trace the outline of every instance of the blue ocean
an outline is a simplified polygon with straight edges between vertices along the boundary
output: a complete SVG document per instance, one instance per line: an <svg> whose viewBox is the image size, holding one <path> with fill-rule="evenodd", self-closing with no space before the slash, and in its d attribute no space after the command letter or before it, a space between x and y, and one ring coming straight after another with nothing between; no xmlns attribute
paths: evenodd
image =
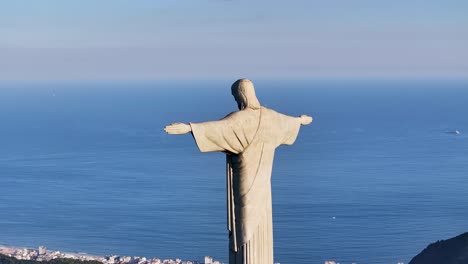
<svg viewBox="0 0 468 264"><path fill-rule="evenodd" d="M201 260L206 254L224 262L228 261L225 188L225 158L223 153L200 153L190 135L167 135L162 127L173 122L197 122L220 119L237 108L230 91L231 81L198 81L71 82L0 82L0 244L25 247L44 245L51 249L102 255L122 255ZM326 259L343 263L406 263L430 243L468 231L468 81L458 80L419 81L413 80L350 80L277 81L257 80L255 84L260 102L267 107L292 116L307 114L314 117L314 123L302 128L294 145L278 147L276 153L272 179L275 261L282 263L323 263Z"/></svg>

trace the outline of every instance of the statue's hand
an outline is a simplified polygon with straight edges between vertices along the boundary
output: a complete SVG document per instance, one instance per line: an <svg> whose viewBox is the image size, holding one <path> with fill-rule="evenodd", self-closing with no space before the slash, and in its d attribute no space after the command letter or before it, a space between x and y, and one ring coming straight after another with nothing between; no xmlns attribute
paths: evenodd
<svg viewBox="0 0 468 264"><path fill-rule="evenodd" d="M191 132L191 126L187 124L183 123L174 123L165 127L164 126L164 131L168 133L169 134L185 134L189 132Z"/></svg>
<svg viewBox="0 0 468 264"><path fill-rule="evenodd" d="M306 115L302 115L299 117L301 120L301 124L303 125L307 125L311 123L312 123L313 119L312 117Z"/></svg>

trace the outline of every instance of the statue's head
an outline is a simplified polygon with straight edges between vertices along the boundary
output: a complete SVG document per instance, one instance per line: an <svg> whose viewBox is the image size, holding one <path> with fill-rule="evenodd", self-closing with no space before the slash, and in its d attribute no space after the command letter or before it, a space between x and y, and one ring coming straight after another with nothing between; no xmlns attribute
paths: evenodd
<svg viewBox="0 0 468 264"><path fill-rule="evenodd" d="M238 105L239 110L242 110L248 108L254 109L258 109L260 108L260 104L256 96L253 83L250 80L246 79L240 79L238 80L232 84L231 88L232 94L234 97Z"/></svg>

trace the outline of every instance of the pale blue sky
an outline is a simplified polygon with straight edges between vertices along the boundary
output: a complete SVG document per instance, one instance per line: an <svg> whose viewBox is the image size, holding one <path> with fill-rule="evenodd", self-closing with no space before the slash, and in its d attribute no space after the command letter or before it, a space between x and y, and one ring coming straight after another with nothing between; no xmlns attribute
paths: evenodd
<svg viewBox="0 0 468 264"><path fill-rule="evenodd" d="M391 1L367 0L294 0L286 1L268 0L82 0L78 1L52 0L0 0L0 80L111 79L211 79L247 77L252 78L377 78L468 78L468 0L395 0Z"/></svg>

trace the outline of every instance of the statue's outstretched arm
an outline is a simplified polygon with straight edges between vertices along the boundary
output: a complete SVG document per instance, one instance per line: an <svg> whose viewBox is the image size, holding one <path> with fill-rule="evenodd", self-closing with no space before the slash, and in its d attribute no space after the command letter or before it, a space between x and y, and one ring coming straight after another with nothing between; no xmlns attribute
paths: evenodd
<svg viewBox="0 0 468 264"><path fill-rule="evenodd" d="M164 131L168 133L169 134L184 134L188 133L192 131L191 127L189 124L181 123L174 123L164 127Z"/></svg>
<svg viewBox="0 0 468 264"><path fill-rule="evenodd" d="M311 123L312 123L313 119L312 117L306 115L302 115L298 118L300 118L301 124L302 125L307 125Z"/></svg>

